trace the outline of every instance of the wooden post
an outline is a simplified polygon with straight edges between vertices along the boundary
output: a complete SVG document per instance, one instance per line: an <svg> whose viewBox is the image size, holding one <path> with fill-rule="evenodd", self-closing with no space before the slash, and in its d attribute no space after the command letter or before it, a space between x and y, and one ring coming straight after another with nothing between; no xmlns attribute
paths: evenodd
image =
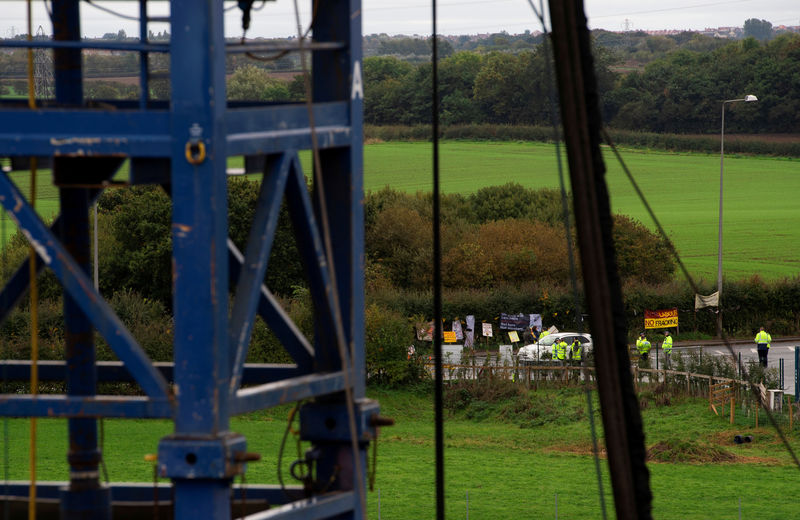
<svg viewBox="0 0 800 520"><path fill-rule="evenodd" d="M709 376L709 392L708 390L709 405L712 406L713 404L713 376Z"/></svg>
<svg viewBox="0 0 800 520"><path fill-rule="evenodd" d="M733 394L734 393L731 393L730 404L730 424L732 425L734 424L735 410L735 406L734 408L735 402ZM730 392L733 392L732 388Z"/></svg>
<svg viewBox="0 0 800 520"><path fill-rule="evenodd" d="M755 428L758 429L759 425L759 416L761 400L759 395L759 397L756 404L755 411Z"/></svg>

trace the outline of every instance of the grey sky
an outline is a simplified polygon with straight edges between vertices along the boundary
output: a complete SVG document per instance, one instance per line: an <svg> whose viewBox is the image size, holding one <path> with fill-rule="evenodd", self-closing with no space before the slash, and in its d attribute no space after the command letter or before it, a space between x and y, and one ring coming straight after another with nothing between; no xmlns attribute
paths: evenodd
<svg viewBox="0 0 800 520"><path fill-rule="evenodd" d="M674 29L699 30L707 27L740 26L749 18L766 19L774 25L800 25L800 1L794 0L584 0L591 27L619 31L626 27L645 30ZM438 0L439 34L469 34L505 31L513 34L540 29L527 0ZM431 2L424 0L363 0L363 34L381 33L396 34L429 34L431 30ZM252 27L247 36L281 37L297 33L293 0L278 0L270 3L253 15ZM138 34L138 24L133 21L116 18L82 2L82 29L85 36L94 37L123 29L130 35ZM19 1L0 1L0 34L5 37L26 32L25 2ZM42 0L34 0L34 33L41 24L46 34L51 32ZM241 35L239 10L233 8L226 17L226 35L237 36ZM132 16L138 16L138 3L115 1L101 4ZM302 25L308 24L310 0L300 0ZM151 2L151 14L166 14L168 2ZM157 32L168 28L166 24L152 24L151 30Z"/></svg>

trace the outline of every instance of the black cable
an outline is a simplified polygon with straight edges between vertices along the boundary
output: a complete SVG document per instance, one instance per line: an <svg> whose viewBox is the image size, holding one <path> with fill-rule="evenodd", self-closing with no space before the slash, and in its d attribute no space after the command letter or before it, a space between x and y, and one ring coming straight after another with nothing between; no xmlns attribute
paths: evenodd
<svg viewBox="0 0 800 520"><path fill-rule="evenodd" d="M96 3L92 0L83 0L88 4L97 9L105 12L119 18L140 22L142 20L137 16L127 15L100 5Z"/></svg>
<svg viewBox="0 0 800 520"><path fill-rule="evenodd" d="M361 461L356 419L355 399L353 393L354 384L350 378L357 374L354 366L355 352L355 343L346 341L338 285L334 251L324 179L318 134L315 122L311 76L304 49L305 35L302 30L298 0L294 0L294 10L300 49L300 56L304 87L306 98L305 102L309 124L313 158L313 179L317 200L319 220L321 225L321 234L327 266L330 287L328 307L333 321L335 342L339 355L342 368L346 409L353 461L354 491L358 498L360 512L367 517L366 494L366 484L363 465Z"/></svg>
<svg viewBox="0 0 800 520"><path fill-rule="evenodd" d="M695 281L688 271L674 246L668 237L664 229L637 183L607 131L603 127L601 130L602 136L613 152L624 172L654 223L660 236L665 240L672 256L676 259L687 282L697 295L700 291ZM721 333L721 338L731 357L743 375L753 395L757 397L759 405L763 407L771 424L775 429L787 451L792 458L796 466L800 469L800 461L788 441L785 434L766 404L763 400L760 392L756 386L751 380L743 364L738 359L727 335L723 329Z"/></svg>
<svg viewBox="0 0 800 520"><path fill-rule="evenodd" d="M569 220L570 214L568 208L568 204L560 146L561 139L558 130L558 116L555 108L557 103L554 86L554 77L551 60L551 54L548 44L549 32L545 24L543 0L540 0L540 5L538 11L532 0L527 0L541 25L543 33L542 47L548 81L548 92L553 132L553 140L555 145L563 211L563 219L567 244L570 277L573 295L573 303L575 315L578 320L578 332L582 333L584 329L582 317L582 311L577 283L577 272L575 262L574 248ZM593 457L595 466L602 516L603 520L607 518L601 467L599 457L599 449L592 400L592 392L589 379L584 377L584 385L592 442ZM581 364L585 367L586 360L582 355Z"/></svg>
<svg viewBox="0 0 800 520"><path fill-rule="evenodd" d="M440 209L439 146L439 117L437 15L437 0L432 0L432 122L433 144L433 199L432 203L433 237L433 285L434 327L435 381L434 390L435 412L435 463L436 485L436 520L444 520L445 514L444 477L443 402L442 343L442 303Z"/></svg>
<svg viewBox="0 0 800 520"><path fill-rule="evenodd" d="M286 427L279 448L277 463L277 478L282 491L287 499L291 500L291 498L288 494L283 478L282 471L282 460L286 442L293 422L295 413L299 408L301 403L299 401L290 412Z"/></svg>
<svg viewBox="0 0 800 520"><path fill-rule="evenodd" d="M258 56L249 51L244 53L247 58L257 61L264 62L273 62L285 56L296 49L294 48L288 48L267 56ZM313 1L312 16L310 23L299 39L300 45L298 45L297 49L302 49L302 43L307 38L311 31L316 20L319 4L319 0ZM246 42L246 28L243 32L240 44L244 45ZM253 8L253 10L262 10L267 1L265 1L257 8Z"/></svg>

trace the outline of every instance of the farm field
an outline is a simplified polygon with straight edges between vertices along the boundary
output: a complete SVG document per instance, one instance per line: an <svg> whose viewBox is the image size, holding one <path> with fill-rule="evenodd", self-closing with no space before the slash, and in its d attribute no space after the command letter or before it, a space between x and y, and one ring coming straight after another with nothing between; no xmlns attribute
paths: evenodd
<svg viewBox="0 0 800 520"><path fill-rule="evenodd" d="M535 412L515 410L508 403L497 405L475 402L464 411L445 416L447 517L465 518L468 493L470 517L500 519L531 518L555 518L555 496L558 492L558 518L601 518L599 496L584 397L581 389L540 391L532 396ZM736 518L741 499L742 518L779 519L792 518L797 510L791 495L800 480L800 475L770 429L752 430L744 417L734 427L710 412L705 399L676 400L671 407L649 407L643 412L648 448L667 440L680 439L688 449L712 446L728 454L732 461L691 463L649 462L655 519L680 519ZM375 488L368 496L370 518L378 518L378 496L380 492L380 519L434 518L434 435L431 396L425 392L405 390L371 390L370 395L381 402L382 414L396 418L397 425L381 430ZM111 481L151 481L152 465L143 460L144 454L156 452L158 440L172 429L165 421L105 420L105 457ZM248 465L247 484L276 484L277 452L288 412L286 407L234 419L231 428L248 436L248 450L262 453L262 461ZM66 421L49 419L39 421L39 478L43 480L66 480ZM7 453L10 480L27 478L27 420L8 420L10 445ZM605 460L601 460L605 501L613 517L613 502ZM288 464L297 457L294 441L290 439L285 451L284 466L288 476ZM734 446L732 438L736 434L754 434L754 443ZM790 434L795 451L800 447L796 434Z"/></svg>
<svg viewBox="0 0 800 520"><path fill-rule="evenodd" d="M800 204L796 201L800 190L800 159L749 157L725 155L723 225L723 270L726 277L741 279L757 274L767 280L796 276L800 271L800 227L795 224L800 218ZM624 149L622 155L637 182L693 276L716 282L720 159L719 155L687 154ZM473 193L483 187L515 182L529 188L559 188L558 171L554 145L538 143L456 142L441 142L440 152L441 188L443 193ZM411 193L431 190L431 143L374 143L365 147L365 189L374 191L386 186ZM654 229L645 208L610 150L605 148L607 178L613 211L631 216ZM569 179L564 158L566 181L569 190Z"/></svg>
<svg viewBox="0 0 800 520"><path fill-rule="evenodd" d="M800 272L800 207L797 200L800 189L800 159L794 159L725 155L723 225L723 270L726 277L740 280L756 274L768 280L797 276ZM719 195L719 156L624 149L622 155L633 175L679 252L691 274L716 284ZM540 143L448 141L441 143L440 168L443 193L471 194L484 187L515 182L529 188L559 188L558 171L554 145ZM431 191L432 145L422 142L370 143L364 147L365 191L376 191L386 186L410 193ZM654 229L645 208L610 150L606 149L607 178L613 211L631 216ZM50 170L39 171L38 211L47 220L58 212L58 191L50 184ZM27 172L14 172L13 177L24 194L29 193ZM301 154L304 171L311 172L310 152ZM230 166L241 166L241 158L231 158ZM568 189L569 182L565 156L563 161ZM7 235L14 231L14 224L8 224Z"/></svg>

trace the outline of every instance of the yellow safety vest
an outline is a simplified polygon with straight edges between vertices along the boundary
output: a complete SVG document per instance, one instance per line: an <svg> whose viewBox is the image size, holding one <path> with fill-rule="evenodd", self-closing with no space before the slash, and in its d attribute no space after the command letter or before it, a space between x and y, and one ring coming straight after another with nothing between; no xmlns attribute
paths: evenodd
<svg viewBox="0 0 800 520"><path fill-rule="evenodd" d="M566 342L562 340L554 345L556 355L559 360L564 360L566 357L566 350L568 346Z"/></svg>
<svg viewBox="0 0 800 520"><path fill-rule="evenodd" d="M754 340L756 344L766 344L768 349L770 347L771 339L771 335L764 331L759 331Z"/></svg>

